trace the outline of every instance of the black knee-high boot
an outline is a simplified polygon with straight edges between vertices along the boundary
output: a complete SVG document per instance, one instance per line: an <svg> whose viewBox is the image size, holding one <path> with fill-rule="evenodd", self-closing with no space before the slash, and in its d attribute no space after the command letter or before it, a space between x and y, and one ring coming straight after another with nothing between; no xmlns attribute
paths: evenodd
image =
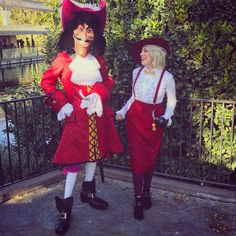
<svg viewBox="0 0 236 236"><path fill-rule="evenodd" d="M142 194L143 204L143 208L146 210L151 208L152 206L151 196L151 192L149 191L144 191Z"/></svg>
<svg viewBox="0 0 236 236"><path fill-rule="evenodd" d="M144 209L150 209L152 206L150 187L151 189L151 183L153 175L153 170L149 171L148 171L144 173L144 184L142 192L143 204Z"/></svg>
<svg viewBox="0 0 236 236"><path fill-rule="evenodd" d="M138 220L142 220L144 218L143 207L143 201L142 196L139 196L135 195L135 201L134 214L134 218Z"/></svg>
<svg viewBox="0 0 236 236"><path fill-rule="evenodd" d="M71 212L73 204L73 197L71 197L64 199L60 199L60 198L56 196L55 198L56 202L56 207L59 212L59 215L55 226L55 230L56 234L62 235L63 234L67 231L70 225L71 216Z"/></svg>
<svg viewBox="0 0 236 236"><path fill-rule="evenodd" d="M141 193L142 195L143 178L143 174L135 174L133 171L133 181L134 185L135 199L134 213L133 214L135 219L140 220L142 220L144 218L143 207L143 201Z"/></svg>
<svg viewBox="0 0 236 236"><path fill-rule="evenodd" d="M96 191L95 180L91 181L84 181L82 184L82 189L80 194L81 202L83 202L87 203L92 207L99 210L104 210L108 208L108 203L105 201L95 196Z"/></svg>

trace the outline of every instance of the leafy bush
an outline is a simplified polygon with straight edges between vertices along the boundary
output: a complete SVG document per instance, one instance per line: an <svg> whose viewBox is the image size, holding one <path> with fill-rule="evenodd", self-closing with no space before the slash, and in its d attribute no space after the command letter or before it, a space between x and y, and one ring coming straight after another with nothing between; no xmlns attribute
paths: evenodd
<svg viewBox="0 0 236 236"><path fill-rule="evenodd" d="M220 99L234 100L236 95L236 81L235 77L236 59L236 28L235 30L236 21L235 17L233 17L236 7L232 0L219 1L215 0L206 1L202 0L192 1L194 0L158 0L134 0L124 1L110 0L108 3L108 21L106 29L107 49L107 56L110 69L118 85L117 90L124 90L130 93L130 77L132 70L132 66L128 53L131 42L151 36L161 36L165 38L170 42L171 48L171 54L168 61L168 68L174 75L177 86L177 93L179 97L213 98Z"/></svg>

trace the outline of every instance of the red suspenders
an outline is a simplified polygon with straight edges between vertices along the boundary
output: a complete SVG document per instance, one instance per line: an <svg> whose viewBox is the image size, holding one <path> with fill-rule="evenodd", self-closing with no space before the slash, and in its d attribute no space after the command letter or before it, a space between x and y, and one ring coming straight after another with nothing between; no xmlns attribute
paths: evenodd
<svg viewBox="0 0 236 236"><path fill-rule="evenodd" d="M160 77L156 90L153 100L153 104L155 104L157 99L161 83L162 80L165 72L165 68L163 68L162 72L160 76ZM138 79L140 74L144 67L141 67L137 74L137 75L134 81L132 91L133 89L134 98L135 96L135 92L134 88L136 83Z"/></svg>
<svg viewBox="0 0 236 236"><path fill-rule="evenodd" d="M153 100L153 105L155 105L158 95L161 83L165 72L165 68L162 69L164 70L162 70L158 84L156 88L155 94ZM133 89L134 98L135 96L135 92L134 88L136 83L138 79L140 74L144 67L141 67L137 74L137 75L134 81L132 91ZM152 126L152 130L155 131L156 131L156 124L154 120L153 121ZM153 110L153 114L155 111L156 110Z"/></svg>

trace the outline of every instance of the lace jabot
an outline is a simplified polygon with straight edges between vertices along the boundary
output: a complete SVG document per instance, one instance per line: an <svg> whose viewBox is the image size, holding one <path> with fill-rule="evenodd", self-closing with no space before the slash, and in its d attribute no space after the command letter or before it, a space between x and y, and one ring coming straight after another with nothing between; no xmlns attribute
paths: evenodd
<svg viewBox="0 0 236 236"><path fill-rule="evenodd" d="M69 68L72 72L71 81L79 85L90 86L94 85L97 82L102 82L102 78L99 68L100 70L100 65L96 58L90 54L87 55L87 56L83 58L78 55L74 58L72 62L70 63Z"/></svg>

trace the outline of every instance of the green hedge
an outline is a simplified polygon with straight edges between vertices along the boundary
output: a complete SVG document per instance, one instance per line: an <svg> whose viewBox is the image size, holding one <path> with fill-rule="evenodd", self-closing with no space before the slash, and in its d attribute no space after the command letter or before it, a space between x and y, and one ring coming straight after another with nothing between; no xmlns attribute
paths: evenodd
<svg viewBox="0 0 236 236"><path fill-rule="evenodd" d="M236 97L236 54L235 50L236 46L236 31L235 27L236 19L235 15L236 7L232 0L210 0L206 1L202 0L134 0L108 0L108 18L106 30L108 64L117 83L116 89L129 92L130 82L130 78L133 67L128 56L128 51L132 42L144 38L151 36L161 36L169 40L171 47L171 54L168 61L168 68L174 75L177 86L177 93L179 97L215 98L219 99L234 100Z"/></svg>
<svg viewBox="0 0 236 236"><path fill-rule="evenodd" d="M236 6L233 0L123 0L107 0L107 21L105 35L107 43L106 52L106 56L109 70L116 82L115 91L119 91L130 92L131 78L131 74L134 67L129 57L129 50L132 43L137 40L152 36L159 36L163 37L169 41L171 46L171 53L168 59L168 70L172 72L176 80L178 97L213 98L217 99L236 100L236 16L235 18ZM61 29L58 23L60 20L57 10L59 6L58 1L51 0L50 4L54 10L46 16L51 19L53 33L48 38L45 45L45 51L48 63L54 57L58 49L55 46L58 39L58 34Z"/></svg>

